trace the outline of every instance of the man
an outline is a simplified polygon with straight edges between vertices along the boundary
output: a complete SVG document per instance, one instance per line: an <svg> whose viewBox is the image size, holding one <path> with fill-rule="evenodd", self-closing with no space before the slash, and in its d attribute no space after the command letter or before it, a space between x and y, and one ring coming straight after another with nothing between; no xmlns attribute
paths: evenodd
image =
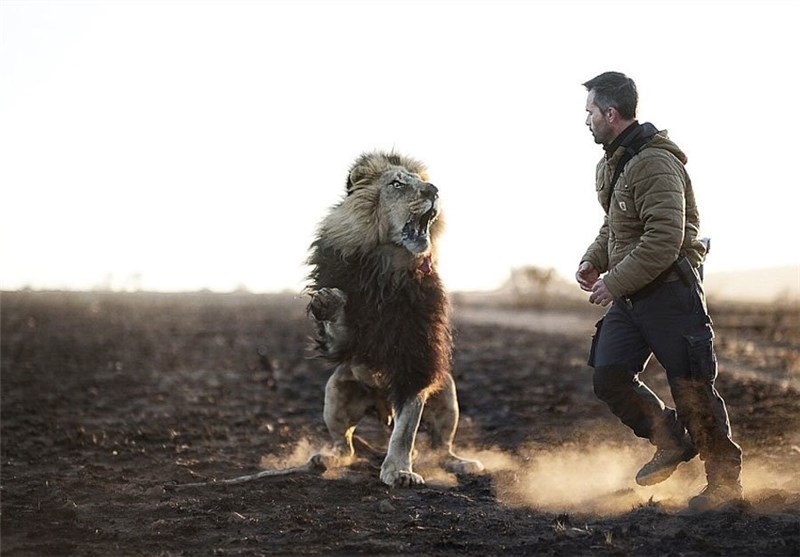
<svg viewBox="0 0 800 557"><path fill-rule="evenodd" d="M606 216L598 235L583 257L575 277L583 290L591 293L588 301L603 306L612 305L596 328L588 364L594 368L594 392L627 427L656 446L655 456L638 471L636 483L649 486L667 479L681 462L691 460L698 452L705 465L708 487L689 501L690 510L709 510L741 498L741 448L732 441L726 407L714 385L717 372L712 330L701 281L706 244L699 239L699 217L691 182L685 168L686 156L666 135L649 123L640 124L636 119L638 95L634 81L620 72L606 72L583 84L588 92L586 121L597 143L606 150L596 169L596 191ZM676 408L670 408L638 378L653 353L665 369Z"/></svg>

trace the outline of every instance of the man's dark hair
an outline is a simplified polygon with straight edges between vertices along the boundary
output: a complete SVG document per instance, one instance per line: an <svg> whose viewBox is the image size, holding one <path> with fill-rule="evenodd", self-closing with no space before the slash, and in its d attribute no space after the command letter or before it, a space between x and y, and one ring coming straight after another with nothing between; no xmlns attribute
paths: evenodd
<svg viewBox="0 0 800 557"><path fill-rule="evenodd" d="M595 91L594 102L602 112L613 106L623 119L635 119L638 100L638 94L636 86L633 80L621 72L606 72L599 75L583 84L587 91Z"/></svg>

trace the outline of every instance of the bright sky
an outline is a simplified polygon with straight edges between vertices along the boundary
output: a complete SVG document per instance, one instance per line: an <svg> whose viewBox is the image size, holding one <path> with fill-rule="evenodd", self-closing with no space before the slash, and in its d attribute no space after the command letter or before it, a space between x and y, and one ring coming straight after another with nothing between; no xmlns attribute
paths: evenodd
<svg viewBox="0 0 800 557"><path fill-rule="evenodd" d="M0 288L89 288L102 285L153 290L300 290L307 270L303 262L317 222L342 195L348 167L361 151L393 148L425 161L442 197L448 223L440 271L452 290L490 289L499 286L515 266L552 267L569 279L603 219L594 191L594 167L602 152L585 125L585 93L581 83L606 70L623 71L636 80L640 94L639 118L666 129L687 154L706 234L714 240L707 268L712 272L800 264L797 109L800 2L416 1L70 1L0 0Z"/></svg>

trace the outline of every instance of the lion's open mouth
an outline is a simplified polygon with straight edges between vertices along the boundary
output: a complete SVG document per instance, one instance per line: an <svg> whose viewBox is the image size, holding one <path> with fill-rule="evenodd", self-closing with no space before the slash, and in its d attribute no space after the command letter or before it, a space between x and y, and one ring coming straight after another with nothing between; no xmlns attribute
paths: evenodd
<svg viewBox="0 0 800 557"><path fill-rule="evenodd" d="M403 228L401 237L404 245L412 252L419 253L426 251L429 246L429 242L430 226L439 214L434 204L428 211L408 221Z"/></svg>

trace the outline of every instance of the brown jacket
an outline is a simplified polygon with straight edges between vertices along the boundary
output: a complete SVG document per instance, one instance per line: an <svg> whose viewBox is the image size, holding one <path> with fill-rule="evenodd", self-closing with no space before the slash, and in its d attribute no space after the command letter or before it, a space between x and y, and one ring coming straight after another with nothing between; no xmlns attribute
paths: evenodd
<svg viewBox="0 0 800 557"><path fill-rule="evenodd" d="M611 294L616 298L635 293L648 284L664 271L681 255L685 255L695 268L699 267L705 255L705 248L699 240L699 216L690 179L684 167L687 161L685 154L668 137L666 130L657 133L626 165L613 188L610 183L617 164L626 149L620 147L607 159L603 156L596 169L596 187L598 198L606 213L604 223L596 239L581 260L591 262L600 273L607 272L603 279Z"/></svg>

